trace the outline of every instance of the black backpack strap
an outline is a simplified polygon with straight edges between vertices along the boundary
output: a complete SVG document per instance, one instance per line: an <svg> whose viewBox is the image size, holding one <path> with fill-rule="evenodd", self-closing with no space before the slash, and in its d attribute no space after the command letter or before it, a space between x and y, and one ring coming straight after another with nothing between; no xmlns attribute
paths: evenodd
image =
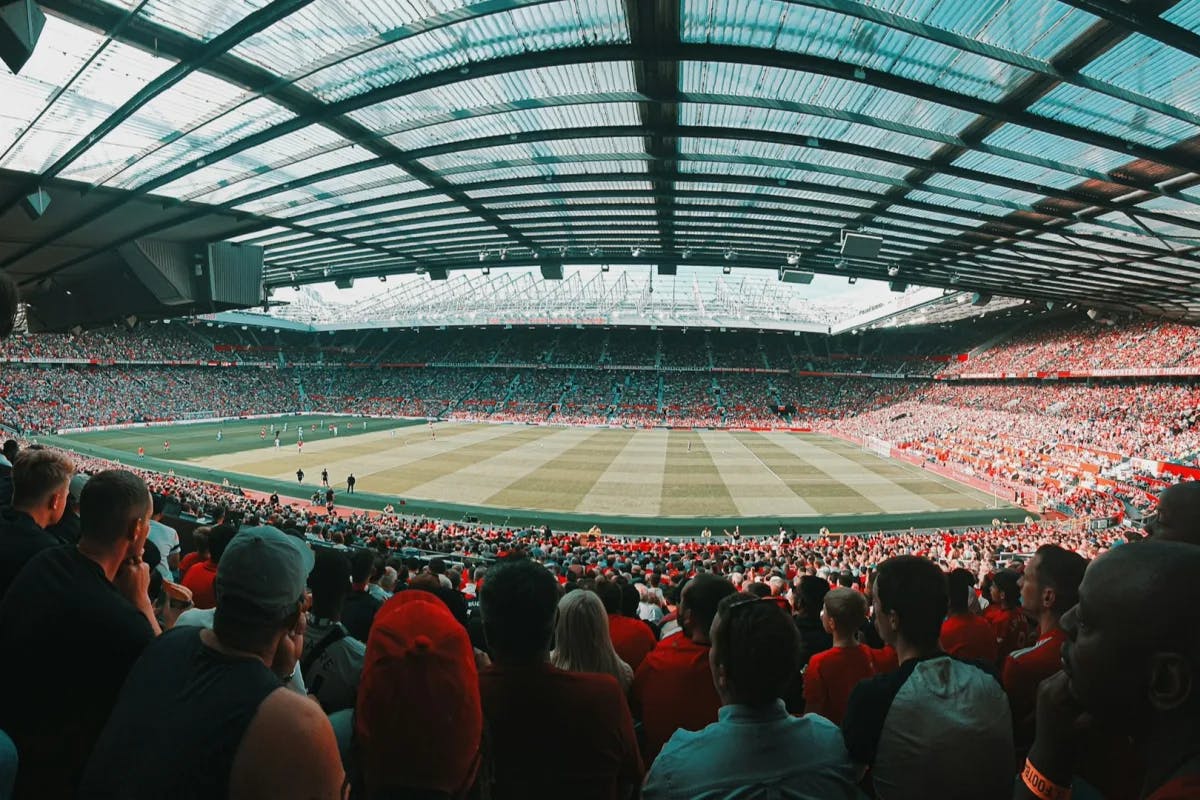
<svg viewBox="0 0 1200 800"><path fill-rule="evenodd" d="M338 623L309 651L305 653L301 661L301 671L303 675L307 675L315 663L328 648L348 635L343 625Z"/></svg>

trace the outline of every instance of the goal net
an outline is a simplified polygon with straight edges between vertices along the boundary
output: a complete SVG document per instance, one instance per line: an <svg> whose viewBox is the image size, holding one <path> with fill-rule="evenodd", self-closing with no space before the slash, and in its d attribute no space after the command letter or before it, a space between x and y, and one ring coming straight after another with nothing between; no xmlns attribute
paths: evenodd
<svg viewBox="0 0 1200 800"><path fill-rule="evenodd" d="M882 457L890 457L891 447L891 443L875 436L866 436L863 442L863 451L871 452Z"/></svg>

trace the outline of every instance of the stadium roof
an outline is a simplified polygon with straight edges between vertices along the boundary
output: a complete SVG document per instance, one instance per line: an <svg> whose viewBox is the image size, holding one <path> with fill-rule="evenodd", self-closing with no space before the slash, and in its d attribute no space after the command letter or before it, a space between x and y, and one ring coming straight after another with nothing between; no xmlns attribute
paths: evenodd
<svg viewBox="0 0 1200 800"><path fill-rule="evenodd" d="M49 17L34 55L17 76L0 71L0 265L40 293L97 263L95 257L133 239L230 240L264 246L268 286L382 274L550 264L728 264L777 270L780 266L1011 296L1200 317L1200 0L971 0L476 0L246 0L39 0ZM842 257L844 229L883 237L877 258ZM40 187L53 199L46 216L31 222L15 206Z"/></svg>

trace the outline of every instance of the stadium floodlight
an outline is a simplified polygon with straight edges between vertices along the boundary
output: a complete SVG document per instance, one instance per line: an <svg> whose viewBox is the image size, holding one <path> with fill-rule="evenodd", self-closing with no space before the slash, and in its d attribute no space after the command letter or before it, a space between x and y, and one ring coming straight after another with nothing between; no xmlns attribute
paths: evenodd
<svg viewBox="0 0 1200 800"><path fill-rule="evenodd" d="M692 253L692 248L684 248L681 253L681 258L685 260L691 257Z"/></svg>
<svg viewBox="0 0 1200 800"><path fill-rule="evenodd" d="M737 258L737 253L734 249L730 248L725 251L724 256L725 261L731 261Z"/></svg>
<svg viewBox="0 0 1200 800"><path fill-rule="evenodd" d="M485 261L488 257L489 254L487 250L481 250L478 255L478 260L481 262Z"/></svg>
<svg viewBox="0 0 1200 800"><path fill-rule="evenodd" d="M328 277L331 273L331 269L327 266L322 269L322 273L323 277Z"/></svg>
<svg viewBox="0 0 1200 800"><path fill-rule="evenodd" d="M503 261L507 259L508 252L508 248L501 248L499 251L499 258Z"/></svg>
<svg viewBox="0 0 1200 800"><path fill-rule="evenodd" d="M958 273L952 273L949 280L952 285L957 285L960 279Z"/></svg>
<svg viewBox="0 0 1200 800"><path fill-rule="evenodd" d="M897 277L900 272L900 268L897 266L890 266L887 271L888 277Z"/></svg>
<svg viewBox="0 0 1200 800"><path fill-rule="evenodd" d="M840 270L844 270L846 267L846 262L840 258L839 260L835 262L835 269Z"/></svg>
<svg viewBox="0 0 1200 800"><path fill-rule="evenodd" d="M631 256L634 258L638 258L642 255L643 251L640 246L635 246L631 248Z"/></svg>
<svg viewBox="0 0 1200 800"><path fill-rule="evenodd" d="M795 266L799 264L800 260L800 254L795 252L787 254L786 261L789 266Z"/></svg>
<svg viewBox="0 0 1200 800"><path fill-rule="evenodd" d="M588 251L589 256L598 257L601 253L601 248L593 246Z"/></svg>

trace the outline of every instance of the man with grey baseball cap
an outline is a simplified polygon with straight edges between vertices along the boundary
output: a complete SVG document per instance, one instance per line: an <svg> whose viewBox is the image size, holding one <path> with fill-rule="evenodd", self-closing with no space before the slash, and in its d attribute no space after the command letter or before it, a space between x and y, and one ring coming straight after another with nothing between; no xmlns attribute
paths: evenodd
<svg viewBox="0 0 1200 800"><path fill-rule="evenodd" d="M134 666L86 770L79 798L145 798L167 796L250 798L299 796L333 800L344 796L344 775L330 722L315 701L284 689L284 681L293 671L304 640L306 581L315 559L306 542L267 525L240 530L227 546L218 565L215 587L217 604L212 629L178 627L159 638Z"/></svg>

